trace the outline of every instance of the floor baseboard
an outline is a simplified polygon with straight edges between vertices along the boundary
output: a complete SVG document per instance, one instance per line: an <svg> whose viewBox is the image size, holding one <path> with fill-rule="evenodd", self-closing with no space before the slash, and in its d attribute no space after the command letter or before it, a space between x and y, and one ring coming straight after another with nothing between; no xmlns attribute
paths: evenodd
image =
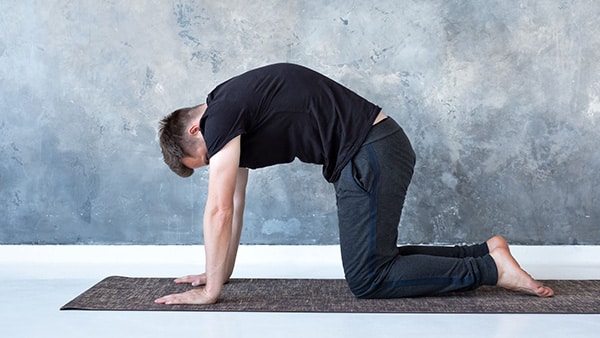
<svg viewBox="0 0 600 338"><path fill-rule="evenodd" d="M3 277L28 278L94 278L106 275L120 274L134 276L176 276L183 274L195 273L203 269L204 259L204 247L200 245L187 246L83 245L52 245L46 246L24 245L0 245L0 264L5 272ZM329 278L343 278L339 246L288 246L242 245L239 250L234 277ZM600 279L600 246L512 246L511 251L523 267L535 277L541 279Z"/></svg>

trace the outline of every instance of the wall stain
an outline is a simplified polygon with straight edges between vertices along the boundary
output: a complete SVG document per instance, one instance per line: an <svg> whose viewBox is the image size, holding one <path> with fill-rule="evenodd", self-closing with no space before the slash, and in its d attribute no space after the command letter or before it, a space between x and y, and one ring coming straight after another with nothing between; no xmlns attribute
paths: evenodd
<svg viewBox="0 0 600 338"><path fill-rule="evenodd" d="M198 39L190 35L190 32L186 30L179 32L179 36L184 39L185 43L188 44L191 42L192 43L197 47L202 45L201 41Z"/></svg>

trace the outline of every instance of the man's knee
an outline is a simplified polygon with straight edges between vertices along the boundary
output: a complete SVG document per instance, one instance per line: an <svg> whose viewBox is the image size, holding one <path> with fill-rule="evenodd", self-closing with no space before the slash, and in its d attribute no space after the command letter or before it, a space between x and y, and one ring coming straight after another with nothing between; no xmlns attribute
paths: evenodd
<svg viewBox="0 0 600 338"><path fill-rule="evenodd" d="M371 295L373 291L374 286L373 279L363 276L346 276L346 281L349 288L353 295L357 298L361 299L365 299L372 298Z"/></svg>

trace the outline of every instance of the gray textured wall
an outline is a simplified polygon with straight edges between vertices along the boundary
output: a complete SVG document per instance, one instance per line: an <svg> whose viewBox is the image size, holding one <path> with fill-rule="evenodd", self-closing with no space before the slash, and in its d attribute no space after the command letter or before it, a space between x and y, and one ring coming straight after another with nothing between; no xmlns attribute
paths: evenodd
<svg viewBox="0 0 600 338"><path fill-rule="evenodd" d="M202 242L201 223L207 176L205 169L189 179L179 179L162 162L156 135L158 119L175 108L199 103L216 84L250 68L283 61L305 64L343 83L379 105L403 125L417 152L418 163L400 228L401 241L416 243L475 242L499 232L518 244L600 244L600 154L597 147L600 125L600 3L593 1L370 1L241 1L168 1L2 0L0 10L0 243L125 244L185 244ZM263 244L329 244L338 243L333 188L320 177L320 168L299 163L251 172L243 243Z"/></svg>

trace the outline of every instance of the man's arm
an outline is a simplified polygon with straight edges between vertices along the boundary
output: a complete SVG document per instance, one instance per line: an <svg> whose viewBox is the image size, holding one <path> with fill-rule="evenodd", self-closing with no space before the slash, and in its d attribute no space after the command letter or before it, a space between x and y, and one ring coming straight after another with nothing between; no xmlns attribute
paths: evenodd
<svg viewBox="0 0 600 338"><path fill-rule="evenodd" d="M246 187L247 185L249 170L246 168L240 168L238 170L234 195L234 212L232 226L232 234L229 246L227 264L228 269L227 278L229 279L233 273L238 249L240 242L241 234L243 226L243 218L245 206Z"/></svg>
<svg viewBox="0 0 600 338"><path fill-rule="evenodd" d="M206 254L206 272L207 282L205 288L205 292L214 303L220 294L223 284L229 279L229 248L232 240L234 212L234 197L239 167L240 145L240 135L227 144L224 148L212 157L209 170L209 178L208 197L204 213L204 242Z"/></svg>
<svg viewBox="0 0 600 338"><path fill-rule="evenodd" d="M246 187L247 171L239 170L240 143L240 135L231 141L221 150L210 159L208 196L204 214L204 242L206 254L206 286L202 289L193 290L180 294L170 295L157 299L156 303L173 304L208 304L215 303L220 295L223 284L227 281L233 269L233 265L237 251L237 244L231 248L232 241L240 241L237 232L241 230L241 219L243 215L243 206L245 197L239 198L244 195L236 194L236 190ZM241 211L236 213L234 199L236 195L236 204L242 202ZM242 182L238 185L237 178L241 174ZM233 230L234 218L236 225L235 231Z"/></svg>
<svg viewBox="0 0 600 338"><path fill-rule="evenodd" d="M227 263L228 271L228 275L230 278L233 272L238 249L240 242L241 233L243 226L243 217L245 206L245 196L248 177L249 173L247 168L240 168L238 171L234 196L234 216L232 226L232 235L228 251L228 258ZM175 279L175 283L182 284L190 284L193 286L201 286L206 284L206 274L203 273L198 275L191 275L185 276Z"/></svg>

